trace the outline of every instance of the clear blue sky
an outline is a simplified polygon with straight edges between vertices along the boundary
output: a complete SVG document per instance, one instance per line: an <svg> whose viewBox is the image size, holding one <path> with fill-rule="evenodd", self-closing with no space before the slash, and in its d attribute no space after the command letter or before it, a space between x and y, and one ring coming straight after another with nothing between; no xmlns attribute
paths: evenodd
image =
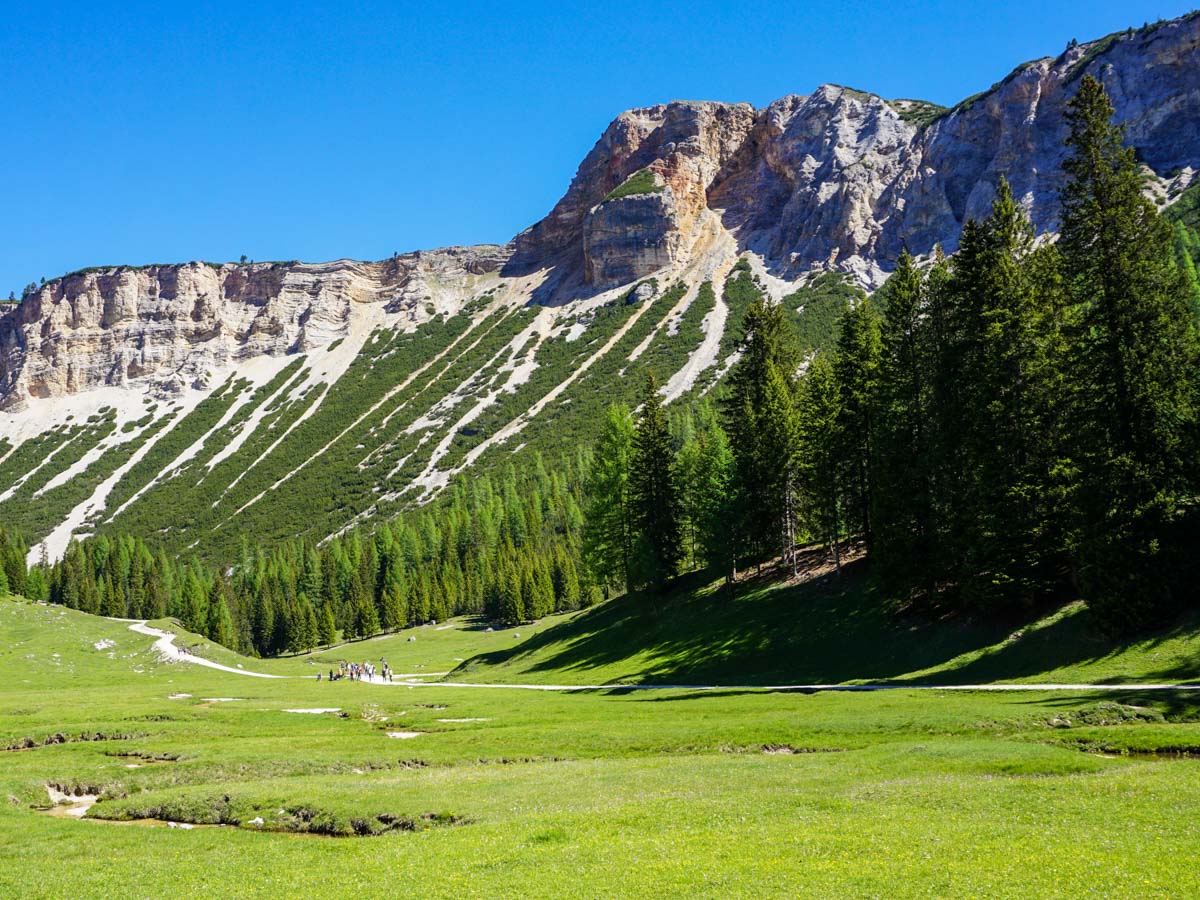
<svg viewBox="0 0 1200 900"><path fill-rule="evenodd" d="M452 243L502 242L549 211L604 126L622 109L682 98L766 103L787 93L806 93L822 82L844 83L890 97L915 97L950 104L991 84L1023 60L1058 53L1072 36L1081 40L1188 11L1189 0L1014 0L984 4L959 0L814 2L564 3L211 3L63 3L9 0L0 30L0 121L6 141L0 168L0 291L87 265L192 260L374 258Z"/></svg>

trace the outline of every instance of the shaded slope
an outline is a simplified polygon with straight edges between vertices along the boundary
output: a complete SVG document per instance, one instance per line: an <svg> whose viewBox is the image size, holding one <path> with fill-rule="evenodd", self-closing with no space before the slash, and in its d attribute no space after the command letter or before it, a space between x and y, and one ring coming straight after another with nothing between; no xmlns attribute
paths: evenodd
<svg viewBox="0 0 1200 900"><path fill-rule="evenodd" d="M1092 683L1186 682L1200 678L1200 623L1192 617L1168 631L1137 641L1116 643L1095 632L1081 603L1070 604L1044 617L1019 624L982 621L897 621L881 608L856 563L841 578L829 574L799 585L748 585L734 599L715 585L682 589L656 604L642 597L625 596L565 620L510 649L482 654L460 665L447 679L475 682L641 683L743 684L896 682L930 684L957 684L1021 681Z"/></svg>

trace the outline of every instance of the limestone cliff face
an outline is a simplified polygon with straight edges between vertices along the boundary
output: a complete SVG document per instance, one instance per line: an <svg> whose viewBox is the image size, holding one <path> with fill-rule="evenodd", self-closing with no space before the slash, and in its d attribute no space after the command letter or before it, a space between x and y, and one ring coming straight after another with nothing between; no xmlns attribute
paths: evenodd
<svg viewBox="0 0 1200 900"><path fill-rule="evenodd" d="M953 251L965 220L986 216L1000 176L1006 176L1041 232L1057 227L1066 106L1085 72L1103 81L1141 159L1161 178L1200 166L1200 14L1080 45L1058 56L1025 63L984 94L963 102L925 128L905 119L907 101L890 101L848 88L825 84L808 96L787 96L756 112L743 104L677 103L626 112L612 124L582 164L567 193L548 217L516 238L517 259L578 268L593 287L643 276L666 263L685 258L698 239L705 211L716 213L741 247L759 253L774 274L792 280L817 267L853 272L867 286L879 285L903 247L920 255L940 244ZM642 167L660 174L675 196L627 203L627 210L599 201Z"/></svg>
<svg viewBox="0 0 1200 900"><path fill-rule="evenodd" d="M623 112L608 128L581 165L566 194L547 217L514 239L514 264L530 269L558 265L583 269L589 285L608 286L635 279L681 259L692 247L700 217L708 207L707 191L720 169L742 144L753 125L755 114L751 105L708 102L677 102ZM649 169L666 189L654 195L636 195L602 203L607 195L641 169Z"/></svg>
<svg viewBox="0 0 1200 900"><path fill-rule="evenodd" d="M250 357L308 351L347 334L356 304L373 304L412 322L423 321L435 312L457 309L466 295L454 286L499 269L508 253L501 247L474 247L405 255L377 263L342 261L325 264L277 263L217 266L196 262L179 265L91 270L48 282L0 320L0 404L15 406L30 398L52 397L101 385L117 385L148 379L158 391L168 393L186 386L204 387L213 372Z"/></svg>
<svg viewBox="0 0 1200 900"><path fill-rule="evenodd" d="M357 309L383 309L395 319L417 321L465 302L482 276L494 277L514 302L561 304L658 273L694 281L713 271L711 254L753 251L771 274L791 282L818 268L847 271L868 287L880 285L902 249L923 255L939 244L953 252L965 220L986 216L999 178L1006 176L1040 232L1057 228L1066 107L1084 73L1103 81L1142 161L1162 180L1180 184L1200 169L1200 13L1116 35L1020 66L992 88L923 126L912 117L913 101L892 101L844 87L825 85L806 96L787 96L758 111L746 103L676 102L623 112L602 134L553 211L504 247L452 248L371 263L204 265L101 269L52 281L0 318L0 406L143 378L164 389L199 383L229 361L308 350L346 334ZM644 169L655 189L611 193Z"/></svg>

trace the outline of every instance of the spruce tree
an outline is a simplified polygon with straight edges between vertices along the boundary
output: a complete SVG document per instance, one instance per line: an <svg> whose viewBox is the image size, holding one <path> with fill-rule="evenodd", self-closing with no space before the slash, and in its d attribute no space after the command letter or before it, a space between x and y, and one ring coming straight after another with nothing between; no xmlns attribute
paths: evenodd
<svg viewBox="0 0 1200 900"><path fill-rule="evenodd" d="M515 625L524 622L527 618L522 593L522 578L520 572L511 559L505 559L500 570L498 584L499 617L502 624Z"/></svg>
<svg viewBox="0 0 1200 900"><path fill-rule="evenodd" d="M679 503L674 467L674 455L665 412L654 376L648 372L644 383L641 406L633 438L629 480L630 509L637 547L635 569L630 575L634 586L661 589L666 582L677 574L682 555Z"/></svg>
<svg viewBox="0 0 1200 900"><path fill-rule="evenodd" d="M605 595L628 582L630 557L633 540L629 496L629 481L633 436L633 424L628 409L619 403L608 407L602 431L597 443L588 482L589 503L586 511L583 541L583 556L595 582L603 589Z"/></svg>
<svg viewBox="0 0 1200 900"><path fill-rule="evenodd" d="M727 394L723 402L724 419L734 462L735 527L740 538L739 543L757 562L782 550L786 542L792 462L792 454L785 449L795 432L793 414L796 373L801 361L798 343L781 305L768 303L759 298L746 311L742 325L743 334L737 345L741 355L728 376Z"/></svg>
<svg viewBox="0 0 1200 900"><path fill-rule="evenodd" d="M882 351L880 318L870 300L859 298L847 310L840 320L837 349L833 359L841 403L837 425L839 453L843 467L842 485L846 493L845 505L847 530L861 533L869 546L871 542L871 504L872 496L870 471L880 360Z"/></svg>
<svg viewBox="0 0 1200 900"><path fill-rule="evenodd" d="M332 611L328 603L324 603L321 608L320 614L317 621L318 625L318 634L319 640L322 645L329 646L335 643L337 635Z"/></svg>
<svg viewBox="0 0 1200 900"><path fill-rule="evenodd" d="M1064 166L1067 177L1062 199L1061 247L1066 289L1074 305L1071 387L1072 460L1079 473L1075 494L1079 514L1074 538L1081 594L1104 624L1115 630L1134 630L1162 617L1193 587L1184 587L1174 577L1193 548L1179 546L1180 521L1197 488L1194 479L1197 352L1186 284L1174 257L1171 229L1143 193L1143 180L1132 149L1125 146L1123 128L1112 123L1113 107L1099 81L1085 75L1068 111L1070 155Z"/></svg>
<svg viewBox="0 0 1200 900"><path fill-rule="evenodd" d="M929 382L927 360L929 335L925 317L926 282L907 251L903 251L891 276L880 291L884 312L877 391L875 435L871 448L872 508L872 569L886 596L904 603L923 591L931 591L928 579L934 568L932 505L929 463Z"/></svg>
<svg viewBox="0 0 1200 900"><path fill-rule="evenodd" d="M402 627L407 620L407 590L399 564L389 560L385 565L380 608L380 624L383 629L389 631Z"/></svg>
<svg viewBox="0 0 1200 900"><path fill-rule="evenodd" d="M828 353L818 353L811 362L800 385L798 404L798 440L799 446L797 471L800 483L802 508L808 530L829 548L839 572L841 565L840 542L844 529L841 502L843 493L839 478L842 468L840 464L837 427L841 406L835 369Z"/></svg>
<svg viewBox="0 0 1200 900"><path fill-rule="evenodd" d="M1056 368L1054 298L1033 275L1033 229L1002 177L990 217L972 229L954 266L949 291L958 321L958 402L953 422L955 451L949 460L959 489L949 513L955 548L953 578L963 601L979 609L1032 603L1054 586L1052 568L1061 549L1061 529L1056 526L1054 459Z"/></svg>

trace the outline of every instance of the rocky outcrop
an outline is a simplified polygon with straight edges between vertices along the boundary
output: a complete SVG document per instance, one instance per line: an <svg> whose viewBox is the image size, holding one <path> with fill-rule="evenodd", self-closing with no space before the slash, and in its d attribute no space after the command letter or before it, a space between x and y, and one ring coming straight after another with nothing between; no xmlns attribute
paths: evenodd
<svg viewBox="0 0 1200 900"><path fill-rule="evenodd" d="M557 265L582 269L589 284L603 286L634 280L680 259L690 250L700 218L708 206L707 191L719 171L744 142L756 117L751 105L708 102L675 102L621 113L581 164L568 190L547 217L514 239L514 256L507 271L511 273ZM610 193L643 168L649 170L666 189L653 195L638 195L603 202Z"/></svg>
<svg viewBox="0 0 1200 900"><path fill-rule="evenodd" d="M651 267L685 258L699 236L705 207L717 214L741 247L761 254L772 274L792 280L816 268L853 272L865 286L878 286L903 248L921 255L939 244L953 251L965 220L986 216L1000 176L1006 176L1041 232L1057 226L1066 106L1085 72L1103 81L1141 159L1163 179L1200 165L1200 13L1118 34L1022 65L983 94L963 102L923 128L911 114L914 105L834 85L821 86L809 96L787 96L756 112L744 104L675 103L623 113L605 132L550 215L517 238L514 265L576 267L594 287L649 274ZM601 199L643 167L661 175L675 196L613 208Z"/></svg>
<svg viewBox="0 0 1200 900"><path fill-rule="evenodd" d="M376 263L341 261L326 264L272 263L214 265L198 262L178 265L88 270L51 281L29 294L20 305L0 318L0 404L16 406L31 398L50 397L96 387L149 379L160 393L205 386L212 374L242 359L307 351L346 335L354 304L381 304L400 321L421 322L438 312L455 311L468 296L471 277L497 272L507 257L505 248L485 246L408 254Z"/></svg>

